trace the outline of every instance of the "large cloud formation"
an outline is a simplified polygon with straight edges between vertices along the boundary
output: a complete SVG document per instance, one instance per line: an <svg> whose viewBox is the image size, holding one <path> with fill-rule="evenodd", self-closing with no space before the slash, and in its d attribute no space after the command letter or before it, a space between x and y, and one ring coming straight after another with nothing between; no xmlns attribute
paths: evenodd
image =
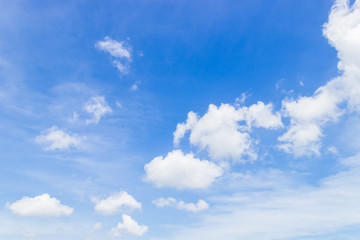
<svg viewBox="0 0 360 240"><path fill-rule="evenodd" d="M324 26L323 32L324 36L328 38L330 44L337 49L339 60L338 67L342 74L328 82L325 86L318 87L313 96L307 97L301 97L297 99L287 99L283 101L283 109L285 116L289 117L291 122L286 133L278 138L282 143L278 146L286 152L295 154L297 156L320 154L321 140L324 135L322 128L327 123L338 120L340 116L348 112L359 111L360 103L360 4L358 0L350 7L347 0L337 0L335 3L329 16L329 21Z"/></svg>

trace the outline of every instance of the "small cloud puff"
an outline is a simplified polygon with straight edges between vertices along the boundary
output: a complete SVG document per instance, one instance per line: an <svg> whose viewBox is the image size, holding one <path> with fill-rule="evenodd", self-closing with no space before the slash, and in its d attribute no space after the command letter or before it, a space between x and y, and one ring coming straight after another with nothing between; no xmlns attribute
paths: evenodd
<svg viewBox="0 0 360 240"><path fill-rule="evenodd" d="M62 150L66 150L73 147L74 148L80 148L83 143L84 138L78 136L74 134L68 133L62 130L58 129L58 127L54 126L53 126L35 138L35 142L44 147L42 148L46 151Z"/></svg>
<svg viewBox="0 0 360 240"><path fill-rule="evenodd" d="M125 210L130 210L141 209L141 203L137 201L136 200L136 199L126 192L122 191L123 192L116 193L105 199L97 200L99 199L93 199L93 200L96 204L94 208L96 212L97 212L103 215L111 215L119 213Z"/></svg>
<svg viewBox="0 0 360 240"><path fill-rule="evenodd" d="M102 96L97 96L90 98L86 104L84 105L83 109L87 112L93 116L92 119L87 119L85 123L88 124L98 124L102 116L108 113L110 113L113 111L112 110L108 105L104 97Z"/></svg>
<svg viewBox="0 0 360 240"><path fill-rule="evenodd" d="M174 207L180 210L183 210L191 212L196 212L205 210L209 208L209 206L207 202L201 199L199 199L197 203L186 203L183 201L182 200L178 201L174 198L168 197L170 198L160 198L156 200L152 201L152 203L159 207Z"/></svg>
<svg viewBox="0 0 360 240"><path fill-rule="evenodd" d="M130 65L131 60L132 62L132 48L128 42L129 41L118 41L114 40L107 36L108 37L105 37L103 41L98 41L95 45L95 47L103 51L108 52L111 56L115 58L115 60L113 60L113 63L122 74L126 74L129 73Z"/></svg>
<svg viewBox="0 0 360 240"><path fill-rule="evenodd" d="M123 237L125 235L142 236L148 231L148 227L144 225L140 225L133 219L129 216L125 214L122 214L122 218L123 222L118 223L118 225L110 230L109 235L110 237L119 238Z"/></svg>
<svg viewBox="0 0 360 240"><path fill-rule="evenodd" d="M62 215L69 215L73 213L73 208L66 206L61 204L60 201L55 198L51 198L48 194L43 194L33 198L29 197L25 197L13 203L7 203L6 207L13 213L25 217L58 217Z"/></svg>

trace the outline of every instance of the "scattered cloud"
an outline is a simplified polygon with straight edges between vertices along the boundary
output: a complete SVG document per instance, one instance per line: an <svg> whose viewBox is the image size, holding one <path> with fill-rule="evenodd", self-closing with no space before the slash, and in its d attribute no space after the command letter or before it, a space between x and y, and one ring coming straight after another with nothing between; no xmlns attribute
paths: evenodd
<svg viewBox="0 0 360 240"><path fill-rule="evenodd" d="M71 215L74 209L67 206L61 204L60 201L55 198L51 198L48 194L43 194L33 198L29 197L25 197L13 203L7 203L6 207L13 213L25 217L58 217L62 215Z"/></svg>
<svg viewBox="0 0 360 240"><path fill-rule="evenodd" d="M187 211L192 212L196 212L205 210L209 208L209 206L207 202L201 199L199 199L197 203L186 203L183 201L182 200L178 201L174 198L168 197L170 198L160 198L151 202L154 202L152 203L159 207L174 207L178 209Z"/></svg>
<svg viewBox="0 0 360 240"><path fill-rule="evenodd" d="M133 197L123 190L122 192L116 193L105 199L93 199L93 200L96 204L94 208L96 212L97 212L103 215L111 215L119 213L125 210L130 210L141 209L141 203L140 203Z"/></svg>
<svg viewBox="0 0 360 240"><path fill-rule="evenodd" d="M43 146L44 151L65 150L72 148L80 148L83 143L84 138L80 137L75 134L68 133L64 131L59 129L55 126L53 126L35 138L35 142L40 145Z"/></svg>
<svg viewBox="0 0 360 240"><path fill-rule="evenodd" d="M122 224L120 221L116 227L111 229L108 236L116 238L120 238L126 235L141 236L142 236L148 231L148 227L144 225L140 225L133 219L129 216L125 214L122 214Z"/></svg>
<svg viewBox="0 0 360 240"><path fill-rule="evenodd" d="M179 231L174 231L174 236L167 237L167 239L186 239L190 240L201 239L207 239L212 240L224 238L229 239L265 240L274 239L325 239L322 234L329 234L346 229L357 229L360 224L360 208L359 204L360 198L360 154L340 161L340 165L343 170L336 174L323 179L315 186L304 185L293 188L282 188L271 192L267 191L243 191L217 199L215 209L211 213L201 216L201 221L194 227L185 227Z"/></svg>
<svg viewBox="0 0 360 240"><path fill-rule="evenodd" d="M221 176L223 172L220 167L206 160L195 159L193 154L191 153L185 155L181 150L176 150L169 152L165 159L161 156L154 158L150 163L146 164L144 168L146 173L146 181L154 183L158 187L173 187L179 189L194 189L207 188L214 182L216 178Z"/></svg>
<svg viewBox="0 0 360 240"><path fill-rule="evenodd" d="M141 81L137 81L131 86L130 90L134 91L138 90L138 88L141 83Z"/></svg>
<svg viewBox="0 0 360 240"><path fill-rule="evenodd" d="M78 121L79 117L77 112L75 110L72 117L68 119L68 122L73 123L77 121Z"/></svg>
<svg viewBox="0 0 360 240"><path fill-rule="evenodd" d="M97 48L103 51L107 52L114 58L113 63L122 74L126 74L129 73L130 68L130 64L132 60L132 48L128 41L129 40L123 41L119 41L121 42L111 39L110 37L106 36L103 41L99 41L95 44L96 48Z"/></svg>
<svg viewBox="0 0 360 240"><path fill-rule="evenodd" d="M219 107L212 104L209 105L208 111L204 116L199 117L193 112L189 112L186 122L178 124L174 136L174 144L178 145L180 141L184 136L187 131L191 131L189 139L191 144L201 149L207 150L210 158L217 160L231 159L236 160L246 157L251 160L257 159L257 155L253 147L254 143L249 134L252 127L260 128L275 129L283 127L280 114L272 112L273 108L272 104L266 104L259 102L248 107L237 108L228 104L223 104Z"/></svg>
<svg viewBox="0 0 360 240"><path fill-rule="evenodd" d="M91 98L90 98L86 104L84 105L83 109L87 112L93 116L93 118L92 119L88 119L86 120L86 124L98 124L102 116L108 113L110 113L113 111L112 110L108 105L104 97L100 96L96 96Z"/></svg>

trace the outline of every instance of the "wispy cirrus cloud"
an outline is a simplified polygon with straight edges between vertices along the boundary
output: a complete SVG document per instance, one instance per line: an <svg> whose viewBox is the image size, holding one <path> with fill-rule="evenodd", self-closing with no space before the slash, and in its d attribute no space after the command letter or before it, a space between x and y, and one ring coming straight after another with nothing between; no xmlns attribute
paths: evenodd
<svg viewBox="0 0 360 240"><path fill-rule="evenodd" d="M114 40L107 36L101 41L99 41L95 44L96 48L97 48L108 53L114 58L113 63L115 66L120 72L120 73L125 74L129 73L130 69L130 64L132 61L132 48L128 41L129 40L122 41L118 41Z"/></svg>

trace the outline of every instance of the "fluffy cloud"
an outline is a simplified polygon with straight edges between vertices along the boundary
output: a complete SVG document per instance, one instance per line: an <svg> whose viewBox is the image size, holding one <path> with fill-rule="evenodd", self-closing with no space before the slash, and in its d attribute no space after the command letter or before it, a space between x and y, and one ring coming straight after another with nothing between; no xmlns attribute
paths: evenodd
<svg viewBox="0 0 360 240"><path fill-rule="evenodd" d="M66 150L72 147L75 148L80 148L82 144L83 140L83 138L77 136L77 135L65 132L65 131L59 129L55 126L53 126L43 133L35 138L35 142L40 145L42 145L44 150L48 151L61 150Z"/></svg>
<svg viewBox="0 0 360 240"><path fill-rule="evenodd" d="M129 209L127 210L141 209L141 203L140 203L133 197L126 192L122 191L123 192L117 193L105 199L101 199L101 200L96 199L92 200L96 203L95 207L95 211L101 214L106 215L110 215L118 213L124 210Z"/></svg>
<svg viewBox="0 0 360 240"><path fill-rule="evenodd" d="M323 126L329 122L337 120L345 111L358 111L360 108L360 4L358 0L350 7L348 0L337 0L331 11L328 23L324 24L323 34L338 51L339 62L338 67L342 71L342 75L330 81L325 85L316 90L313 96L307 97L301 97L296 100L283 100L283 107L284 115L289 117L291 122L287 132L278 139L283 143L278 146L287 152L299 156L315 154L319 154L323 134L322 130ZM345 101L346 107L342 106Z"/></svg>
<svg viewBox="0 0 360 240"><path fill-rule="evenodd" d="M115 60L113 60L113 63L118 69L121 73L125 74L129 72L130 64L132 60L132 55L131 53L132 49L128 42L126 41L120 41L112 40L109 36L105 37L103 41L98 41L95 45L97 48L103 51L108 52L111 56L115 58Z"/></svg>
<svg viewBox="0 0 360 240"><path fill-rule="evenodd" d="M180 150L176 150L169 152L165 159L161 156L154 158L150 163L146 164L144 168L146 172L146 180L153 183L158 187L174 187L178 189L192 189L207 188L214 182L217 177L221 176L223 172L220 167L208 161L195 158L192 153L184 155L184 153Z"/></svg>
<svg viewBox="0 0 360 240"><path fill-rule="evenodd" d="M251 160L256 159L257 155L253 148L254 143L249 134L252 127L274 129L282 127L281 117L279 113L272 113L272 104L265 104L259 101L259 103L246 107L237 108L228 104L223 104L219 107L212 104L210 105L207 113L203 116L199 118L194 112L189 112L186 122L178 124L174 136L174 144L178 145L180 139L184 137L185 133L190 130L191 131L189 139L191 144L202 149L206 149L212 159L219 160L229 159L238 160L246 156Z"/></svg>
<svg viewBox="0 0 360 240"><path fill-rule="evenodd" d="M16 202L7 204L7 208L11 210L12 213L22 216L27 217L58 217L62 215L71 215L74 209L67 206L61 204L60 201L55 198L51 198L48 194L43 194L32 198L28 197L24 197Z"/></svg>
<svg viewBox="0 0 360 240"><path fill-rule="evenodd" d="M104 97L100 96L97 96L90 98L86 104L84 105L83 109L94 117L91 119L86 120L86 124L92 124L90 123L98 124L102 116L108 113L110 113L113 111L112 110L107 104Z"/></svg>
<svg viewBox="0 0 360 240"><path fill-rule="evenodd" d="M201 199L200 198L196 204L192 203L186 203L183 201L182 200L178 201L174 198L168 197L170 198L160 198L156 200L153 201L153 205L154 204L159 207L174 207L178 209L187 211L192 212L196 212L205 210L209 208L209 206L207 202Z"/></svg>
<svg viewBox="0 0 360 240"><path fill-rule="evenodd" d="M109 233L109 236L113 237L117 237L119 238L125 235L142 236L148 231L148 227L144 225L140 225L133 219L129 216L123 213L122 218L123 222L118 223L116 227L111 229Z"/></svg>

